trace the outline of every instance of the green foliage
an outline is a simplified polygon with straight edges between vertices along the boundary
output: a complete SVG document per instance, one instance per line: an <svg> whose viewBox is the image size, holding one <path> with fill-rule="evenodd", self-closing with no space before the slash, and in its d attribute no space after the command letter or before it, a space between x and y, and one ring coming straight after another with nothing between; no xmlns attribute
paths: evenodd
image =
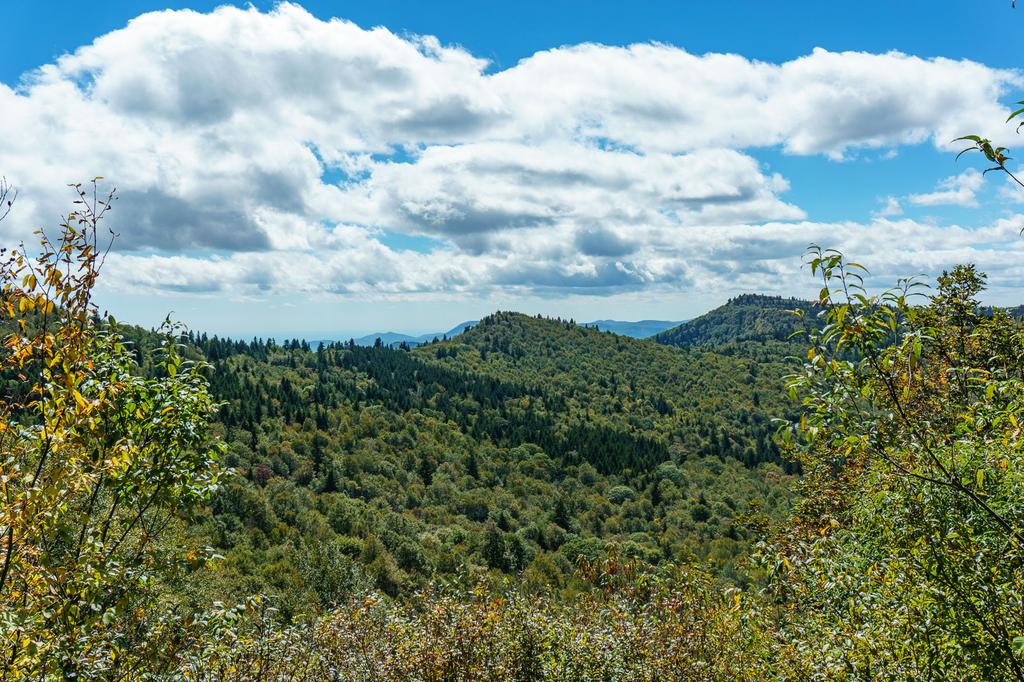
<svg viewBox="0 0 1024 682"><path fill-rule="evenodd" d="M779 596L792 610L791 647L816 674L884 679L1024 679L1024 660L1014 642L1024 631L1024 536L1024 459L1019 426L1024 408L1024 330L1001 312L982 315L976 298L985 280L969 265L940 276L937 291L923 307L910 304L921 285L910 279L877 296L868 296L861 284L862 267L833 251L813 250L809 263L824 283L818 303L827 311L825 326L814 335L803 370L790 379L791 390L800 395L807 415L788 435L805 471L802 498L793 522L768 558L778 577Z"/></svg>
<svg viewBox="0 0 1024 682"><path fill-rule="evenodd" d="M306 627L268 626L255 610L244 620L241 633L204 658L202 666L191 671L197 680L327 679L422 680L552 680L741 680L762 678L765 660L761 657L771 637L756 606L737 591L721 591L701 573L676 568L656 574L638 572L632 562L612 559L584 567L590 583L598 587L563 604L537 600L517 592L496 595L485 585L452 591L429 589L414 596L407 604L397 604L376 594L351 601Z"/></svg>
<svg viewBox="0 0 1024 682"><path fill-rule="evenodd" d="M1024 189L1024 183L1006 166L1006 162L1013 159L1007 155L1008 148L997 145L990 140L976 135L966 135L953 140L953 142L964 141L972 143L957 154L957 160L966 153L979 152L987 161L993 165L983 171L983 176L994 171L1003 173L1011 180ZM1013 110L1006 120L1007 123L1024 115L1024 107ZM1018 123L1017 132L1019 133L1021 127L1024 123ZM1024 105L1024 101L1018 101L1016 105Z"/></svg>
<svg viewBox="0 0 1024 682"><path fill-rule="evenodd" d="M13 330L5 340L0 369L9 390L0 399L0 665L4 678L69 679L117 678L139 669L156 670L172 665L189 640L194 619L163 592L168 581L203 564L204 556L181 544L176 533L216 487L220 472L215 451L205 443L206 422L215 410L199 363L184 360L169 339L160 348L155 367L160 376L144 379L132 353L117 334L99 326L91 296L102 262L97 225L110 204L79 190L78 210L66 219L55 242L40 232L43 253L34 259L19 251L9 255L0 268L5 326Z"/></svg>

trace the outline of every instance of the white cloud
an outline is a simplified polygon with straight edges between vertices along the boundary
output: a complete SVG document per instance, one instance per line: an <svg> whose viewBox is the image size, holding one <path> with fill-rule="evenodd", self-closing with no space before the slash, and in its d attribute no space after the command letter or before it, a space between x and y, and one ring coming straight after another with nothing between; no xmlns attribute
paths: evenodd
<svg viewBox="0 0 1024 682"><path fill-rule="evenodd" d="M813 238L833 242L849 226L806 223L803 210L782 198L789 183L750 156L753 147L780 147L787 153L844 157L858 150L927 142L945 149L949 139L1006 118L999 95L1022 82L1018 73L964 61L821 50L778 65L722 54L695 55L663 43L616 47L587 44L547 50L499 72L462 48L441 46L433 37L402 37L380 27L369 31L342 20L321 21L295 5L283 4L270 13L223 7L212 12L168 11L146 14L32 74L16 90L0 84L0 107L8 133L0 137L0 171L21 189L16 212L0 227L5 242L27 236L33 227L51 224L68 203L65 183L103 173L122 190L112 223L123 235L110 266L111 286L155 291L334 292L365 296L505 287L545 290L611 291L649 286L733 286L743 282L745 265L774 277ZM914 203L972 202L977 181L967 172ZM386 247L381 229L430 236L440 245L427 254ZM920 239L942 245L956 230L917 226ZM880 240L887 233L873 225L848 228Z"/></svg>
<svg viewBox="0 0 1024 682"><path fill-rule="evenodd" d="M956 176L952 176L940 181L933 192L921 194L912 194L907 198L911 203L922 206L955 205L967 207L974 207L978 205L976 194L981 188L983 183L983 174L974 169L969 169Z"/></svg>
<svg viewBox="0 0 1024 682"><path fill-rule="evenodd" d="M846 150L862 147L882 147L931 140L943 149L964 130L985 130L1005 112L996 100L1005 85L1019 82L1018 75L970 62L944 59L926 60L894 52L880 55L855 52L832 53L818 48L812 54L780 65L751 61L733 54L692 55L675 47L657 44L617 48L590 44L544 51L493 77L500 90L511 93L519 113L514 120L533 137L554 134L607 138L640 148L672 151L712 146L741 148L781 144L789 153L842 155Z"/></svg>
<svg viewBox="0 0 1024 682"><path fill-rule="evenodd" d="M512 230L535 227L576 234L599 228L608 234L617 230L626 241L637 229L649 226L678 227L746 221L801 219L804 211L780 200L777 194L789 188L783 177L765 175L752 157L728 149L707 149L681 155L600 150L569 143L533 146L505 143L472 143L458 146L434 146L424 151L415 162L378 164L369 180L346 189L341 202L352 208L350 220L360 219L394 230L417 232L447 238L465 248L480 252L488 240Z"/></svg>
<svg viewBox="0 0 1024 682"><path fill-rule="evenodd" d="M997 175L1003 180L998 186L997 196L1000 200L1016 204L1024 203L1024 188L1010 177L1005 176L1001 173ZM1024 178L1024 169L1019 165L1011 170L1015 178L1020 179Z"/></svg>
<svg viewBox="0 0 1024 682"><path fill-rule="evenodd" d="M885 205L880 209L872 214L875 219L885 218L898 216L903 214L903 208L898 198L893 196L889 196L885 198Z"/></svg>
<svg viewBox="0 0 1024 682"><path fill-rule="evenodd" d="M454 295L467 292L486 293L498 290L525 294L562 296L566 292L601 294L641 289L686 290L719 296L751 290L793 292L812 283L802 268L802 254L810 242L826 243L871 266L873 285L890 285L900 276L938 272L963 262L984 263L994 287L1016 287L1024 273L1024 241L1018 236L1024 215L1015 215L978 229L955 226L941 227L908 219L829 223L807 221L701 226L687 230L650 226L637 230L630 248L619 251L585 253L561 232L537 227L501 234L498 246L478 255L461 249L441 249L425 254L389 249L360 228L345 228L344 245L322 254L301 251L237 253L215 258L113 254L108 263L108 285L127 292L232 293L239 296L298 293L314 297L335 294L391 299L442 291Z"/></svg>

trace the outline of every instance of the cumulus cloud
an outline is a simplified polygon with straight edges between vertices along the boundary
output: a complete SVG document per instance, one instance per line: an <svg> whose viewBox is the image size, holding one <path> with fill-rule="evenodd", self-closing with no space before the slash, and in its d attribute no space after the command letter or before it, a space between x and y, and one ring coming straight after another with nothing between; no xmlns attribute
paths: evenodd
<svg viewBox="0 0 1024 682"><path fill-rule="evenodd" d="M899 276L944 270L964 262L984 263L994 287L1016 287L1024 273L1024 242L1018 238L1024 215L1014 215L977 229L953 225L943 228L909 219L830 223L799 221L704 226L685 231L660 226L640 229L635 240L620 248L586 250L543 228L531 228L485 253L475 254L460 249L441 249L428 253L399 252L384 246L360 228L348 227L343 245L319 255L306 251L272 252L242 252L216 258L113 254L107 264L113 283L124 291L230 293L254 297L270 291L299 293L309 296L340 294L386 299L404 298L415 293L443 291L450 293L509 291L525 294L559 296L570 290L580 293L601 294L644 289L686 289L717 295L755 290L793 293L810 279L802 271L802 254L809 242L827 243L872 265L870 284L889 285Z"/></svg>
<svg viewBox="0 0 1024 682"><path fill-rule="evenodd" d="M968 170L956 176L952 176L940 181L934 192L919 194L912 194L907 198L914 205L925 206L954 205L968 207L974 207L978 205L976 194L981 188L983 183L983 177L981 173L973 168Z"/></svg>
<svg viewBox="0 0 1024 682"><path fill-rule="evenodd" d="M885 198L883 207L873 213L873 217L877 219L898 216L903 214L903 208L898 198L893 196L889 196Z"/></svg>
<svg viewBox="0 0 1024 682"><path fill-rule="evenodd" d="M479 250L488 238L513 230L532 227L563 228L578 235L619 232L625 238L639 227L655 225L680 227L744 221L798 219L805 217L802 210L781 200L777 195L789 187L779 175L766 175L752 157L729 149L707 149L681 155L600 150L573 144L526 145L505 143L471 143L457 146L434 146L424 151L414 163L388 163L379 165L367 181L347 188L343 201L376 225L395 230L412 231L444 237L464 247Z"/></svg>
<svg viewBox="0 0 1024 682"><path fill-rule="evenodd" d="M34 227L50 224L67 205L64 183L102 173L122 189L113 225L123 234L109 268L114 286L156 291L307 292L399 296L428 291L472 291L492 287L603 292L652 286L742 282L741 265L774 278L807 241L845 229L880 239L882 227L810 224L803 210L784 198L789 182L753 158L758 147L841 159L859 150L928 142L942 148L963 130L983 132L1006 115L998 100L1006 89L1023 84L1019 74L968 61L820 50L778 65L727 54L694 55L670 44L576 45L540 52L503 71L461 48L338 20L322 21L294 4L282 4L271 12L223 7L209 13L166 11L147 14L30 74L16 88L0 84L0 106L9 134L0 137L0 171L21 189L17 210L0 228L5 242L24 237ZM972 203L979 179L966 172L911 203ZM383 230L431 237L434 249L424 254L388 248ZM905 226L944 245L957 230ZM891 203L879 216L896 216Z"/></svg>
<svg viewBox="0 0 1024 682"><path fill-rule="evenodd" d="M812 54L779 65L753 61L731 54L692 55L675 47L656 44L620 48L589 44L542 52L493 77L518 105L517 123L533 137L572 133L594 138L607 138L643 149L678 150L708 146L749 147L781 145L789 152L799 154L825 153L840 158L849 149L931 141L944 148L962 130L987 129L1004 112L997 99L1005 85L1018 82L1017 74L992 69L976 63L943 59L926 60L894 52L880 55L855 52L834 53L816 48ZM962 88L968 88L977 99L966 99Z"/></svg>

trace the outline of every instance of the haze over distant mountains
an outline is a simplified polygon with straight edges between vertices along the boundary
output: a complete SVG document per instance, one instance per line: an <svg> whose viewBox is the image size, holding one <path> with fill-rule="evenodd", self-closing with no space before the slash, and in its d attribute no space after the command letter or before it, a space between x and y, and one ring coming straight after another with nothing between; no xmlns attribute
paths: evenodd
<svg viewBox="0 0 1024 682"><path fill-rule="evenodd" d="M391 331L370 333L353 339L356 345L365 346L373 346L379 338L383 346L397 346L404 342L410 347L427 343L435 339L453 338L476 325L478 320L471 320L455 325L450 330L414 335ZM584 322L579 325L634 338L647 338L681 324L683 321L654 320L624 321L603 319L590 322ZM334 341L339 339L331 337L310 339L314 344L318 341Z"/></svg>
<svg viewBox="0 0 1024 682"><path fill-rule="evenodd" d="M411 335L393 332L376 332L353 339L357 345L368 346L374 346L378 337L383 345L396 346L403 342L410 346L418 345L429 342L434 339L452 338L477 325L477 320L469 320L456 325L445 332L435 332L418 335Z"/></svg>

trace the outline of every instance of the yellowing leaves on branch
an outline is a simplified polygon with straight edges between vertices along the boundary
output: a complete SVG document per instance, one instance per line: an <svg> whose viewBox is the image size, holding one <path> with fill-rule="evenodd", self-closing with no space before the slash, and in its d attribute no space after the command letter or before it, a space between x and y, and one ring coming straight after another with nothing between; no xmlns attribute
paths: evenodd
<svg viewBox="0 0 1024 682"><path fill-rule="evenodd" d="M132 673L171 667L190 639L181 608L161 596L158 582L178 570L188 558L169 535L218 484L217 448L206 441L205 426L216 406L207 392L201 364L182 360L168 330L160 368L146 377L110 321L99 318L91 296L113 234L100 229L100 222L111 207L112 196L99 197L95 182L86 189L75 185L76 207L53 237L40 231L41 255L20 250L7 254L0 268L5 317L0 325L6 337L0 363L3 390L0 396L0 494L0 668L4 679L116 679Z"/></svg>

